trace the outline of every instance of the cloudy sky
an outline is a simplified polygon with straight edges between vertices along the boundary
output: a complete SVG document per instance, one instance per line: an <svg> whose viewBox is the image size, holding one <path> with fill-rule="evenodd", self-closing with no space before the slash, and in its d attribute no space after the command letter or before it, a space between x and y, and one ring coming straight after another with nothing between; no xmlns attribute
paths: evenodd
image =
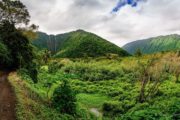
<svg viewBox="0 0 180 120"><path fill-rule="evenodd" d="M79 29L83 29L87 31L92 32L120 46L132 41L146 38L155 36L171 34L180 34L180 0L21 0L28 8L31 15L31 19L33 23L39 25L39 30L45 32L49 34L57 34L71 31Z"/></svg>

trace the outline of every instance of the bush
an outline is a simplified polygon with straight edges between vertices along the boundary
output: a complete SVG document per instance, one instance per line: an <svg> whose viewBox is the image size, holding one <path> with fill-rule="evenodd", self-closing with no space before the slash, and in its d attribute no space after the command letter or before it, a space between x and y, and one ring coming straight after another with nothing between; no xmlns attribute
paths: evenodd
<svg viewBox="0 0 180 120"><path fill-rule="evenodd" d="M108 53L107 55L106 53L106 58L112 60L110 59L114 60L118 60L120 58L118 54L116 54Z"/></svg>
<svg viewBox="0 0 180 120"><path fill-rule="evenodd" d="M72 115L76 113L76 97L75 92L73 92L67 80L63 80L62 84L54 91L52 101L53 105L56 109L62 113L72 114Z"/></svg>
<svg viewBox="0 0 180 120"><path fill-rule="evenodd" d="M138 48L135 53L135 56L138 57L142 56L142 54L141 49Z"/></svg>
<svg viewBox="0 0 180 120"><path fill-rule="evenodd" d="M63 68L63 64L56 62L58 61L54 61L50 63L48 67L49 74L50 73L54 73L58 71L58 68L59 70L62 66Z"/></svg>
<svg viewBox="0 0 180 120"><path fill-rule="evenodd" d="M10 54L9 50L8 50L6 45L5 45L1 42L1 38L0 40L0 66L8 66L11 60L10 58Z"/></svg>
<svg viewBox="0 0 180 120"><path fill-rule="evenodd" d="M117 101L112 101L110 102L105 102L103 105L103 109L102 107L103 111L103 115L106 116L115 116L120 115L124 113L124 109L122 107L121 103Z"/></svg>
<svg viewBox="0 0 180 120"><path fill-rule="evenodd" d="M38 83L38 77L37 79L38 73L38 71L35 64L32 63L31 66L30 64L28 68L20 68L18 71L18 72L24 79L28 79L29 81L29 79L33 81L34 83Z"/></svg>
<svg viewBox="0 0 180 120"><path fill-rule="evenodd" d="M163 120L164 119L165 120L165 118L161 112L162 111L156 110L145 108L147 109L143 110L136 111L132 114L130 116L131 119L134 120L152 120L156 118L158 120L162 119Z"/></svg>
<svg viewBox="0 0 180 120"><path fill-rule="evenodd" d="M64 67L63 70L64 72L73 74L77 74L81 80L93 81L97 81L108 80L114 79L119 76L122 76L123 75L123 71L120 69L116 68L116 69L109 67L104 67L92 64L82 63L81 62L79 63L70 64Z"/></svg>
<svg viewBox="0 0 180 120"><path fill-rule="evenodd" d="M31 63L28 67L27 69L28 69L29 76L30 76L34 83L38 83L38 77L37 79L38 73L38 69L37 71L36 64L35 63Z"/></svg>

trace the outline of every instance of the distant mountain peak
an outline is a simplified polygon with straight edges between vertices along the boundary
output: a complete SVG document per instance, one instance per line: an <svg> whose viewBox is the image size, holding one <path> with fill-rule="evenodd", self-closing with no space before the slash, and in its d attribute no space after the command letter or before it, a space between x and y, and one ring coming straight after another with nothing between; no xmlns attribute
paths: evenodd
<svg viewBox="0 0 180 120"><path fill-rule="evenodd" d="M74 32L86 32L86 31L82 29L79 29Z"/></svg>

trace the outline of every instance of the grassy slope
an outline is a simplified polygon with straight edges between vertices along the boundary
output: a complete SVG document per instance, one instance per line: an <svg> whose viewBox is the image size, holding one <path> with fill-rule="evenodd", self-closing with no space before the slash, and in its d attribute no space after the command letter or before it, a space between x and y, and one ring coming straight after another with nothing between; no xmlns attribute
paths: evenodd
<svg viewBox="0 0 180 120"><path fill-rule="evenodd" d="M153 53L157 52L164 51L179 50L180 48L180 36L178 35L170 35L166 36L162 36L148 39L144 40L137 41L130 43L129 43L122 47L130 53L132 53L132 54L136 52L136 49L140 48L141 49L143 53Z"/></svg>

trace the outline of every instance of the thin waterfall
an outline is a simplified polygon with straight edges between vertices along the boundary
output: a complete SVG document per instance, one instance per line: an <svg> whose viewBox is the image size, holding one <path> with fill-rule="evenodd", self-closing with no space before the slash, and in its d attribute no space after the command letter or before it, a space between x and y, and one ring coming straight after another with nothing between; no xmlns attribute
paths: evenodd
<svg viewBox="0 0 180 120"><path fill-rule="evenodd" d="M48 37L49 35L48 44L48 49L51 50L51 44L50 46L51 42L51 39L49 34Z"/></svg>
<svg viewBox="0 0 180 120"><path fill-rule="evenodd" d="M56 36L54 36L55 40L55 52L57 51L57 46L56 45L57 45L56 41L57 42Z"/></svg>
<svg viewBox="0 0 180 120"><path fill-rule="evenodd" d="M57 50L57 40L56 36L52 37L54 36L51 37L51 35L48 35L48 39L49 38L47 42L48 49L53 52L56 52ZM53 40L53 38L54 38L54 39Z"/></svg>

